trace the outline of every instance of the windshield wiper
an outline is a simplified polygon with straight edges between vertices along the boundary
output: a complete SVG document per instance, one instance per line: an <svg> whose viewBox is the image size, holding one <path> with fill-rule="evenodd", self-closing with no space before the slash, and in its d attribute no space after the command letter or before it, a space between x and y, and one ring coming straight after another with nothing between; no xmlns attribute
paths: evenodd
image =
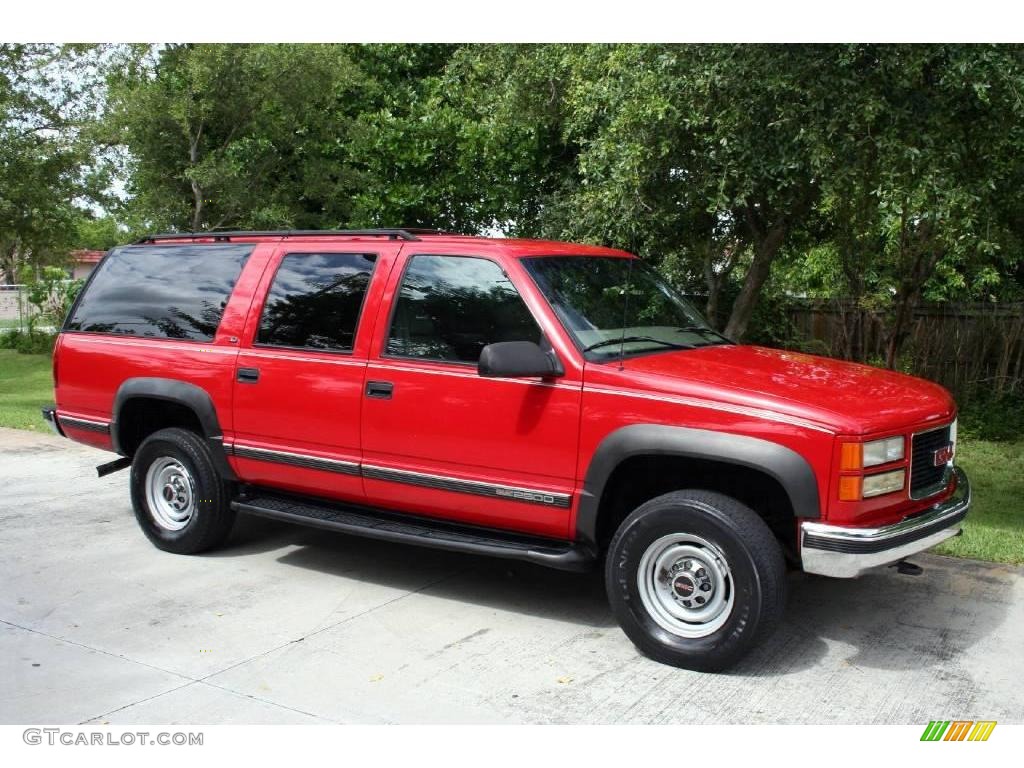
<svg viewBox="0 0 1024 768"><path fill-rule="evenodd" d="M733 341L724 335L712 329L702 326L692 325L682 327L675 329L679 332L691 332L698 333L705 336L710 335L718 338L725 342L730 344L734 343Z"/></svg>
<svg viewBox="0 0 1024 768"><path fill-rule="evenodd" d="M585 347L583 351L588 352L598 348L632 342L651 342L663 345L670 348L679 349L694 349L694 345L674 343L653 337L647 336L625 336L625 337L605 339Z"/></svg>

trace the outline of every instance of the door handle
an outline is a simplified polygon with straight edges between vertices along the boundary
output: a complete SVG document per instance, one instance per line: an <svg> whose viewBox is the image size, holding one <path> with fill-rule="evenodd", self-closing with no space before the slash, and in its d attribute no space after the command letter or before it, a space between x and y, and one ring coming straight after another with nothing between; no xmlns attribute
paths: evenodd
<svg viewBox="0 0 1024 768"><path fill-rule="evenodd" d="M389 399L392 397L394 386L392 382L376 381L368 381L365 390L367 397L378 399Z"/></svg>
<svg viewBox="0 0 1024 768"><path fill-rule="evenodd" d="M257 383L259 376L259 368L239 368L237 371L237 381L245 383Z"/></svg>

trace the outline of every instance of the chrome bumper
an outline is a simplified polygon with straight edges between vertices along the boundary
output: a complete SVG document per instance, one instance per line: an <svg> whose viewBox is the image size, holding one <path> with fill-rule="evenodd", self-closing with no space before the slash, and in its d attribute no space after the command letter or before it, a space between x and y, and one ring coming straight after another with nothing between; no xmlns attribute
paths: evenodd
<svg viewBox="0 0 1024 768"><path fill-rule="evenodd" d="M957 481L956 489L952 497L913 517L892 525L879 528L858 528L837 526L805 521L801 526L801 555L803 570L810 573L842 578L857 577L867 569L895 562L928 549L960 532L962 520L966 517L971 503L971 492L967 475L959 468L954 468Z"/></svg>

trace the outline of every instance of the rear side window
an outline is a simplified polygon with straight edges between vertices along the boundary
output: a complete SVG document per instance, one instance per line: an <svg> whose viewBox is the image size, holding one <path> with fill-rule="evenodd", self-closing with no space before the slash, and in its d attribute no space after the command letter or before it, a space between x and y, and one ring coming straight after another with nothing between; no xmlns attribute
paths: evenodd
<svg viewBox="0 0 1024 768"><path fill-rule="evenodd" d="M285 256L274 278L266 300L256 340L257 344L299 348L308 348L347 352L352 350L362 305L373 272L376 256L369 254L335 253L304 253Z"/></svg>
<svg viewBox="0 0 1024 768"><path fill-rule="evenodd" d="M199 341L212 341L227 302L246 260L256 246L249 244L190 245L128 246L116 249L104 259L66 323L65 330Z"/></svg>
<svg viewBox="0 0 1024 768"><path fill-rule="evenodd" d="M498 264L483 258L440 255L416 255L411 260L404 274L387 342L386 355L426 359L476 365L484 346L498 341L541 341L541 331L516 289Z"/></svg>

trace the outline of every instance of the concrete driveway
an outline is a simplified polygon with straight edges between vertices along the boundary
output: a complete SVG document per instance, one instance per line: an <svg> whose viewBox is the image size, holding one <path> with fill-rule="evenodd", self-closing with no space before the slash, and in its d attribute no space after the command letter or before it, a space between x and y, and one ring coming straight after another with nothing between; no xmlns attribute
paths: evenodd
<svg viewBox="0 0 1024 768"><path fill-rule="evenodd" d="M852 582L793 575L786 621L776 636L729 674L708 675L661 666L639 655L611 619L598 575L571 575L523 565L382 543L243 517L226 550L200 557L173 556L154 549L137 529L128 500L127 471L97 480L93 467L111 457L53 436L0 430L0 723L296 723L343 722L924 723L933 719L986 719L1024 723L1024 569L930 556L916 559L927 569L921 577L898 576L889 569Z"/></svg>

